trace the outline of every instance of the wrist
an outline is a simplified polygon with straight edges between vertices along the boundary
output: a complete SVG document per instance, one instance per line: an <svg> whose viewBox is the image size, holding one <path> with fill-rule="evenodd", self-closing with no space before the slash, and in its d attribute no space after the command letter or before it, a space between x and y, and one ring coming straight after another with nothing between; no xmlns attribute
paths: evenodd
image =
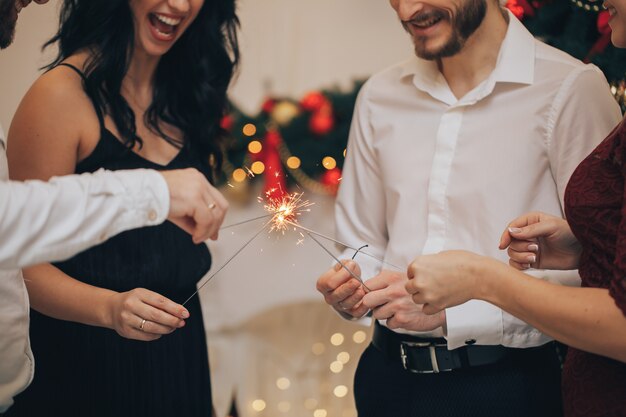
<svg viewBox="0 0 626 417"><path fill-rule="evenodd" d="M99 326L110 329L114 329L114 317L115 313L116 297L119 293L111 291L103 297L103 301L98 315L99 319Z"/></svg>
<svg viewBox="0 0 626 417"><path fill-rule="evenodd" d="M495 269L499 263L491 258L484 256L480 256L473 261L471 268L471 272L474 277L474 294L471 295L473 299L488 301L488 298L493 294L494 288L494 277L496 274Z"/></svg>

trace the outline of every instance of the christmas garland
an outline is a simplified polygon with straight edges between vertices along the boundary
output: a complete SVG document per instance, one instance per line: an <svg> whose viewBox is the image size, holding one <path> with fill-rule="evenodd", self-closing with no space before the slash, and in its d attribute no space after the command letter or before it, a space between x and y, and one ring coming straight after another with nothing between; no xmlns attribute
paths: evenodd
<svg viewBox="0 0 626 417"><path fill-rule="evenodd" d="M279 99L275 98L267 99L258 115L251 117L234 108L232 112L223 119L222 126L231 132L232 138L224 154L222 181L234 188L238 188L257 176L263 175L265 182L265 191L281 193L294 184L310 192L332 195L336 193L341 177L351 119L357 95L363 82L356 82L350 92L342 92L338 90L317 91L306 94L299 102L286 98Z"/></svg>

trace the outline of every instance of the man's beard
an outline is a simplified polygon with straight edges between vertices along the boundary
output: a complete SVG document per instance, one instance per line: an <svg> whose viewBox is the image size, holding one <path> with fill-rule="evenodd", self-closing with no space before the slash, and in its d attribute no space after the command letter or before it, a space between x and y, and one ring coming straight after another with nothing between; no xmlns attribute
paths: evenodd
<svg viewBox="0 0 626 417"><path fill-rule="evenodd" d="M452 28L452 34L445 44L436 50L430 50L426 48L427 37L418 37L413 39L415 47L415 52L418 57L428 60L434 60L455 55L460 52L467 40L480 26L485 18L487 7L486 0L468 0L467 3L460 8L451 19L450 24ZM450 19L450 16L441 10L434 10L409 21L402 22L404 27L408 31L407 25L413 22L424 22L433 19Z"/></svg>
<svg viewBox="0 0 626 417"><path fill-rule="evenodd" d="M14 36L17 18L17 13L15 9L15 0L0 0L0 49L3 49L10 45Z"/></svg>

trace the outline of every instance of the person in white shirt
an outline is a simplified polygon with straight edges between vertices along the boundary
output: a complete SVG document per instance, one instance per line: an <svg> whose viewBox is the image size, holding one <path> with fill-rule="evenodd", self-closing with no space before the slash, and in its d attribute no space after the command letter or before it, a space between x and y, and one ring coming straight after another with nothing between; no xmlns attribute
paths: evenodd
<svg viewBox="0 0 626 417"><path fill-rule="evenodd" d="M40 263L66 259L125 230L161 224L168 219L192 235L194 242L201 243L209 238L216 239L228 205L223 196L195 169L173 170L169 171L137 170L111 172L102 170L92 174L74 175L52 178L49 182L37 181L9 181L5 151L6 145L4 134L0 126L0 249L0 413L6 411L13 401L14 396L25 389L33 378L34 364L28 336L29 314L29 301L20 268ZM4 49L11 43L19 11L31 1L0 0L0 48ZM143 294L152 307L156 305L173 329L190 315L185 308L154 293L145 291ZM48 0L35 0L41 5Z"/></svg>
<svg viewBox="0 0 626 417"><path fill-rule="evenodd" d="M376 321L372 343L361 357L355 378L355 397L359 416L552 416L561 414L560 365L551 338L496 307L481 301L471 301L427 317L405 290L407 265L418 254L429 254L448 249L465 249L505 261L497 246L502 224L530 209L562 214L563 191L573 169L606 135L622 116L602 72L534 39L518 20L495 0L391 0L391 4L413 40L417 56L373 76L362 88L356 106L336 209L337 239L356 248L368 243L370 257L360 254L345 265L365 280L365 287L338 265L321 275L316 286L327 302L345 317L360 318L370 311ZM574 273L541 277L551 280L579 284ZM342 254L349 260L354 251Z"/></svg>

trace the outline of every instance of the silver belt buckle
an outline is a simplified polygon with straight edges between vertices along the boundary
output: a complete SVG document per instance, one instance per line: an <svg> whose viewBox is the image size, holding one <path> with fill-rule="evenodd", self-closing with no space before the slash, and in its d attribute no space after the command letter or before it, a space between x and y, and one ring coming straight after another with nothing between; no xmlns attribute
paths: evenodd
<svg viewBox="0 0 626 417"><path fill-rule="evenodd" d="M437 359L435 347L445 347L445 344L434 344L430 342L400 342L400 351L401 359L404 369L414 373L427 374L437 373L450 371L453 369L440 369ZM408 357L406 351L406 347L428 347L431 363L432 370L418 370L408 367Z"/></svg>

